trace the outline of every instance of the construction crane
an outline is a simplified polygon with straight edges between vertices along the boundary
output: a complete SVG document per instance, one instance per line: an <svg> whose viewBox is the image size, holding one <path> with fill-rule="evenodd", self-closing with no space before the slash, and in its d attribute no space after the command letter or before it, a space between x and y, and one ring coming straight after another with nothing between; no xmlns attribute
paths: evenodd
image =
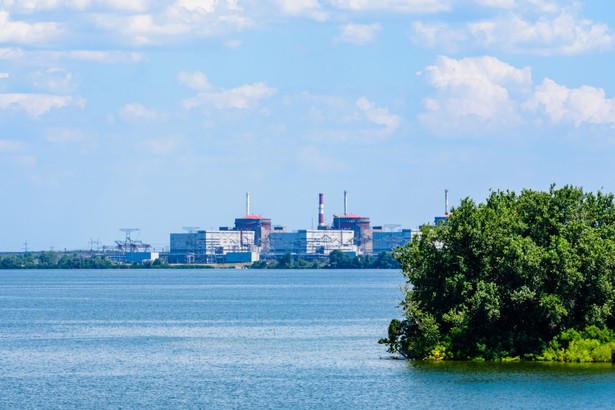
<svg viewBox="0 0 615 410"><path fill-rule="evenodd" d="M137 252L141 250L147 251L151 248L151 244L144 244L141 240L132 240L132 232L140 232L140 228L122 228L119 230L125 233L125 241L116 240L116 249L123 253L128 252Z"/></svg>

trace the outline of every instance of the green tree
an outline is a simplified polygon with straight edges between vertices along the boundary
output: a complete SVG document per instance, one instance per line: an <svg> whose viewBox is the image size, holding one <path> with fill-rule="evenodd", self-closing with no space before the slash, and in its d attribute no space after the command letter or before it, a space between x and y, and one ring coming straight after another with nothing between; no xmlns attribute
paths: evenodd
<svg viewBox="0 0 615 410"><path fill-rule="evenodd" d="M324 267L334 269L342 269L353 268L353 259L347 254L339 250L333 250L329 255L329 263Z"/></svg>
<svg viewBox="0 0 615 410"><path fill-rule="evenodd" d="M452 212L446 224L423 227L419 238L396 250L395 255L409 284L402 305L405 318L394 326L395 332L381 342L389 344L389 351L398 352L409 358L427 358L445 352L447 356L460 359L479 358L491 359L512 356L530 357L541 354L555 336L568 329L584 329L590 326L613 328L615 323L615 206L612 195L584 193L582 189L568 186L558 189L553 186L548 192L525 190L518 194L508 191L492 192L483 205L466 198Z"/></svg>
<svg viewBox="0 0 615 410"><path fill-rule="evenodd" d="M277 268L284 269L289 269L293 268L293 261L291 253L287 253L277 258Z"/></svg>

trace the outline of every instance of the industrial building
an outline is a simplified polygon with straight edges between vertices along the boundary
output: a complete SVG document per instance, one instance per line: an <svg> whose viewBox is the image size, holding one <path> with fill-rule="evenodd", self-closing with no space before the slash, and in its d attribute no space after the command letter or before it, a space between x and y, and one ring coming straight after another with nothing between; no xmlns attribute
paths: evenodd
<svg viewBox="0 0 615 410"><path fill-rule="evenodd" d="M384 252L390 252L398 247L402 246L411 241L415 235L419 234L418 230L407 229L397 230L395 231L385 230L381 227L374 227L372 234L372 254L378 254Z"/></svg>
<svg viewBox="0 0 615 410"><path fill-rule="evenodd" d="M328 255L334 250L338 250L349 253L358 253L358 247L354 243L354 232L347 230L300 230L296 232L273 231L269 237L269 254L275 257L283 255L288 253L293 255L306 256L324 256Z"/></svg>
<svg viewBox="0 0 615 410"><path fill-rule="evenodd" d="M395 225L387 225L383 227L371 227L370 218L348 212L346 191L344 191L344 211L343 215L335 214L330 225L325 222L324 201L324 194L320 193L318 199L318 229L305 229L289 232L282 226L272 226L271 219L251 214L250 209L250 194L246 193L246 211L244 216L235 219L234 228L222 227L217 230L200 230L195 227L186 229L188 233L172 233L170 237L170 250L168 258L169 263L247 263L262 259L272 259L287 254L310 258L323 258L335 250L353 254L377 254L390 251L409 242L418 231L408 229L396 230L388 228Z"/></svg>
<svg viewBox="0 0 615 410"><path fill-rule="evenodd" d="M255 233L252 231L242 231L228 230L228 228L223 228L219 230L199 230L195 232L179 233L171 233L170 238L170 250L168 258L169 263L222 263L226 262L226 255L230 253L248 253L252 254L257 253L258 248L255 244ZM232 257L237 258L236 254Z"/></svg>

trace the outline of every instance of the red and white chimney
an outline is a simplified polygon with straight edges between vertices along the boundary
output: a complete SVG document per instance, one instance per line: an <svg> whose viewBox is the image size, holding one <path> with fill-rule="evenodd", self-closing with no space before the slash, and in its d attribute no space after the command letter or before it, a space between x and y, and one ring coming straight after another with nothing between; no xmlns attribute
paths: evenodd
<svg viewBox="0 0 615 410"><path fill-rule="evenodd" d="M318 228L324 228L325 226L324 202L324 195L323 193L319 193L319 211Z"/></svg>

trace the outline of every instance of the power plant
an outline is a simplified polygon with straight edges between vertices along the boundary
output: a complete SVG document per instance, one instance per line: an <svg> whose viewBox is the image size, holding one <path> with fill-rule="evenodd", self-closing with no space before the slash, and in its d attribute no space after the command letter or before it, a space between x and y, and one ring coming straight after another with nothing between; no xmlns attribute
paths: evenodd
<svg viewBox="0 0 615 410"><path fill-rule="evenodd" d="M417 234L419 230L399 229L399 225L371 226L369 217L348 213L348 194L344 191L343 215L334 214L331 226L325 222L324 193L318 193L318 222L317 229L303 229L291 232L282 226L272 226L271 219L250 213L250 193L246 193L245 215L235 219L234 227L221 227L215 230L192 229L185 233L170 233L170 250L168 256L168 263L197 263L201 264L236 263L248 263L260 260L272 260L282 255L289 254L306 259L322 259L335 250L354 255L371 255L390 251L410 241L413 236Z"/></svg>

